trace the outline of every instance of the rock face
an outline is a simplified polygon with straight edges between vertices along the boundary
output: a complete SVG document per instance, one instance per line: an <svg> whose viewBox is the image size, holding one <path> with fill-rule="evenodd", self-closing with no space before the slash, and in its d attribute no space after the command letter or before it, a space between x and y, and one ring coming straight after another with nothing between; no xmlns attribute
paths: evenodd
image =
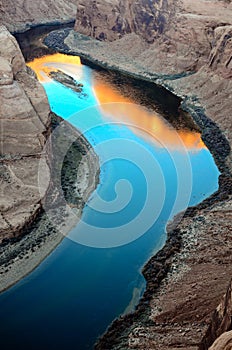
<svg viewBox="0 0 232 350"><path fill-rule="evenodd" d="M77 16L76 20L75 29L83 34L88 35L101 40L114 40L119 38L125 34L131 32L131 26L128 20L126 14L129 7L124 5L122 1L114 0L116 1L99 0L101 1L83 1L79 2L77 9Z"/></svg>
<svg viewBox="0 0 232 350"><path fill-rule="evenodd" d="M1 186L0 199L0 242L5 238L17 236L25 226L31 222L40 209L40 203L41 197L46 193L46 188L42 189L40 194L37 180L41 157L46 158L46 155L42 155L44 146L50 125L50 112L48 103L45 92L39 83L27 69L21 52L15 39L7 30L4 26L0 26L0 125L1 129L0 138L0 182ZM48 171L48 166L43 161L43 171Z"/></svg>
<svg viewBox="0 0 232 350"><path fill-rule="evenodd" d="M100 40L107 40L111 41L120 38L126 34L133 32L142 36L147 42L153 42L158 35L164 32L167 25L169 16L172 12L167 10L172 8L172 4L169 4L167 0L158 0L154 1L138 0L134 1L130 0L116 0L112 1L106 0L93 1L93 0L79 2L77 11L77 15L75 27L76 31L86 35L89 35ZM168 14L168 16L164 17L164 13Z"/></svg>
<svg viewBox="0 0 232 350"><path fill-rule="evenodd" d="M231 350L232 348L232 331L230 331L222 334L214 343L209 349L210 350Z"/></svg>
<svg viewBox="0 0 232 350"><path fill-rule="evenodd" d="M202 346L208 348L213 341L219 337L219 339L215 341L214 345L210 349L214 349L221 350L228 349L228 350L232 348L232 332L225 332L231 328L232 324L232 281L228 288L226 293L221 302L213 314L211 324L202 341Z"/></svg>
<svg viewBox="0 0 232 350"><path fill-rule="evenodd" d="M76 9L77 0L43 0L39 1L23 0L16 0L12 1L6 0L2 0L0 4L0 25L2 24L6 26L8 30L12 32L17 31L28 29L32 25L33 25L56 21L61 22L75 19Z"/></svg>
<svg viewBox="0 0 232 350"><path fill-rule="evenodd" d="M214 45L212 45L212 48L209 59L209 67L220 75L221 75L226 78L232 78L232 26L226 26L224 27L219 27L214 30Z"/></svg>

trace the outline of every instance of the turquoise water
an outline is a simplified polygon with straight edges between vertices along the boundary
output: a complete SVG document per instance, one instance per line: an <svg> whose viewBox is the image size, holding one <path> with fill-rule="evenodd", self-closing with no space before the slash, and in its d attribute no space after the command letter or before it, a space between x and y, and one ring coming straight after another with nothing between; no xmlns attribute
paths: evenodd
<svg viewBox="0 0 232 350"><path fill-rule="evenodd" d="M98 154L101 166L100 183L84 209L81 221L44 262L27 277L0 296L0 333L3 349L21 348L26 349L91 349L98 336L103 333L114 318L134 307L145 287L145 282L140 270L147 260L165 241L165 227L169 219L189 205L195 205L217 190L219 173L211 155L206 148L184 151L178 148L165 146L153 141L112 116L108 116L100 106L93 88L95 74L89 67L82 66L82 80L84 84L84 95L77 94L56 82L48 82L44 84L51 108L59 115L83 132Z"/></svg>

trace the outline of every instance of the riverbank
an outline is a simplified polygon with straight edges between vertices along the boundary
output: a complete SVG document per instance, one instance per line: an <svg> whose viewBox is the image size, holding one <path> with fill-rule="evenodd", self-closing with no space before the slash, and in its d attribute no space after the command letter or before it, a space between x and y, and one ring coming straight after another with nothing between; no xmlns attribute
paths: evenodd
<svg viewBox="0 0 232 350"><path fill-rule="evenodd" d="M147 263L142 271L147 281L147 288L135 312L120 318L114 322L96 345L96 349L170 349L182 348L187 349L207 349L219 334L215 327L211 327L213 313L227 289L232 271L232 260L229 254L232 248L232 243L229 237L231 230L231 190L232 186L231 169L231 133L232 129L230 118L231 106L229 102L231 98L231 80L224 81L220 76L216 80L212 71L203 70L194 74L162 75L147 71L135 60L131 59L121 50L120 41L113 43L100 42L66 29L67 30L52 33L46 38L45 43L61 52L81 56L85 62L100 66L100 67L154 83L164 87L182 99L182 108L191 114L194 121L202 131L202 137L214 157L216 163L221 172L218 192L196 207L188 209L184 218L175 230L168 232L168 239L163 249ZM231 325L227 325L219 331L224 332ZM224 115L218 113L219 105ZM121 39L122 46L125 45L124 39Z"/></svg>
<svg viewBox="0 0 232 350"><path fill-rule="evenodd" d="M26 276L40 264L59 244L63 240L65 236L54 227L46 214L42 209L27 228L25 228L20 237L6 240L0 246L0 292L4 291ZM98 159L91 146L79 131L75 130L60 118L53 114L52 120L53 130L60 126L61 122L68 126L66 130L72 129L75 135L76 141L72 144L65 157L62 169L61 178L61 184L66 202L75 212L77 218L79 217L84 206L90 195L95 189L99 182L99 164ZM53 182L50 187L46 197L52 198L53 194L57 192L56 188L57 184ZM65 136L61 132L60 139ZM56 140L59 144L63 139Z"/></svg>

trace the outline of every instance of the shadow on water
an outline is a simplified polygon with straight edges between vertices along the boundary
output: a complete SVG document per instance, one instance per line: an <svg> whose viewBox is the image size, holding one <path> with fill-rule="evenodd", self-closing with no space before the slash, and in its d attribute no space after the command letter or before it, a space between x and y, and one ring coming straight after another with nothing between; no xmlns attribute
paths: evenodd
<svg viewBox="0 0 232 350"><path fill-rule="evenodd" d="M26 31L22 33L13 33L16 39L19 44L21 50L26 61L27 62L33 60L34 58L38 58L46 55L55 53L56 51L47 47L43 44L43 40L46 35L52 31L64 28L73 28L75 22L71 20L71 22L63 24L53 24L39 25Z"/></svg>

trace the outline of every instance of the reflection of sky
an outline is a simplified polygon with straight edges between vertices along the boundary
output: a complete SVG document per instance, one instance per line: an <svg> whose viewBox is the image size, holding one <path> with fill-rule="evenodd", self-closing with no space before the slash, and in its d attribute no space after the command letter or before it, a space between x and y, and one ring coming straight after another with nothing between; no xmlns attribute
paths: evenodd
<svg viewBox="0 0 232 350"><path fill-rule="evenodd" d="M149 112L144 108L135 104L137 102L125 97L113 86L103 78L96 78L88 67L82 66L78 57L74 56L69 56L61 54L50 55L35 60L29 64L36 72L39 79L43 82L48 94L51 105L55 112L62 114L65 117L69 117L74 113L97 104L101 112L101 116L103 116L108 120L115 121L123 124L128 123L133 127L133 132L137 133L140 137L148 139L150 138L153 143L160 140L170 147L180 150L183 146L182 141L186 148L194 150L205 148L205 146L201 139L200 134L196 132L183 130L176 131L162 118L153 112ZM61 85L55 83L48 77L48 73L53 70L58 70L58 69L71 76L79 82L84 83L84 92L88 97L69 92L73 95L70 102L70 95L66 96L62 92L57 94L54 92L54 84L56 84L56 91L62 89ZM96 122L96 118L92 118L92 122ZM57 101L57 95L59 96L59 101ZM117 107L114 103L118 103ZM80 97L82 100L80 104Z"/></svg>
<svg viewBox="0 0 232 350"><path fill-rule="evenodd" d="M26 64L34 70L36 74L38 79L43 83L51 81L51 80L48 75L49 71L60 69L68 74L72 75L71 76L75 75L78 79L82 78L81 71L81 62L79 57L77 56L69 56L62 54L56 53L58 54L49 55L34 59L34 60Z"/></svg>

